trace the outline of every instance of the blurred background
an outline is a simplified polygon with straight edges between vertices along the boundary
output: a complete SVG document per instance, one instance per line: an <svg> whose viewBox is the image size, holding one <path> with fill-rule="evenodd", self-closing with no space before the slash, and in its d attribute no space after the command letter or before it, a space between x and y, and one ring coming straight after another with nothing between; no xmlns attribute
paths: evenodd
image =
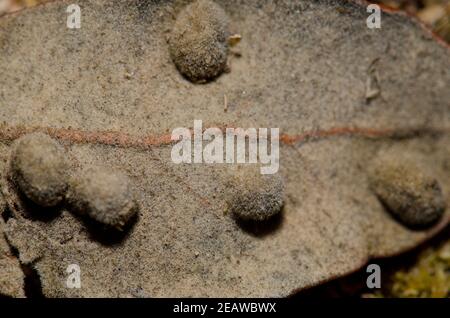
<svg viewBox="0 0 450 318"><path fill-rule="evenodd" d="M450 0L376 0L370 2L380 3L391 8L400 9L417 16L421 20L432 28L432 29L449 43L450 43Z"/></svg>
<svg viewBox="0 0 450 318"><path fill-rule="evenodd" d="M364 270L305 292L298 296L347 297L450 297L450 226L443 233L427 244L399 257L376 262L381 265L383 280L382 289L375 292L370 291L364 288L366 274ZM382 4L389 7L405 11L416 16L431 28L437 34L450 44L450 0L372 0L371 2ZM41 3L56 0L0 0L0 16L6 13L15 11Z"/></svg>

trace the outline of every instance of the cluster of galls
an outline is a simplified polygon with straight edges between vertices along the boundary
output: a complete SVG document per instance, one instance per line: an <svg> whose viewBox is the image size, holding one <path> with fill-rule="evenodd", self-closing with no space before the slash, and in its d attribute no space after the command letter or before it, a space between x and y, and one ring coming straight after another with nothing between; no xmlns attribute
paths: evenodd
<svg viewBox="0 0 450 318"><path fill-rule="evenodd" d="M72 165L64 148L46 134L38 133L32 133L15 140L11 154L8 177L22 194L33 203L44 208L54 207L62 203L67 203L69 209L81 215L85 215L107 226L121 230L135 214L137 210L137 206L129 178L120 171L108 167L96 166L83 167L80 171L72 171Z"/></svg>
<svg viewBox="0 0 450 318"><path fill-rule="evenodd" d="M227 68L227 60L231 37L229 20L224 10L211 0L197 0L186 6L178 15L168 41L170 55L177 68L186 78L195 83L204 83L212 80L221 75ZM431 225L440 219L446 208L443 194L438 182L431 176L427 175L410 161L400 161L396 159L378 158L369 171L369 184L371 189L387 209L397 220L410 227L425 227ZM262 221L269 219L281 210L283 203L283 184L280 176L257 176L249 169L241 169L236 175L232 177L228 199L231 210L235 216L243 220Z"/></svg>
<svg viewBox="0 0 450 318"><path fill-rule="evenodd" d="M137 205L128 176L113 168L100 166L87 166L72 172L72 165L64 148L49 136L41 133L33 133L15 140L11 154L8 176L15 186L27 199L44 208L66 203L70 210L80 215L87 216L109 227L121 230L137 212ZM427 227L437 222L442 216L446 208L446 202L441 188L437 180L428 174L415 162L414 158L400 158L385 153L376 158L368 168L369 186L390 213L404 225L416 228ZM280 175L261 175L258 167L237 167L232 172L229 180L227 200L230 210L235 217L242 220L259 222L269 220L282 211L284 195L284 184Z"/></svg>
<svg viewBox="0 0 450 318"><path fill-rule="evenodd" d="M446 202L444 194L438 180L431 174L418 162L416 157L413 153L400 155L386 151L375 157L368 167L368 175L369 187L389 213L399 222L412 229L424 229L434 225L441 219L446 209ZM238 167L233 172L229 184L228 203L231 211L236 218L246 221L263 221L270 220L282 210L284 194L284 186L282 178L278 175L260 175L259 170L248 167Z"/></svg>

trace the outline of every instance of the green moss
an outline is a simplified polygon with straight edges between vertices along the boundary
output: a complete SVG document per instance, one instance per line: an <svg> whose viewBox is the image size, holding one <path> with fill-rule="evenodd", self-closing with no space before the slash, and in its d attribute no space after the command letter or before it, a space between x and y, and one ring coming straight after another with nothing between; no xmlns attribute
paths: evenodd
<svg viewBox="0 0 450 318"><path fill-rule="evenodd" d="M450 240L440 247L436 248L429 248L421 254L416 265L406 270L401 270L395 273L392 278L393 282L391 290L392 296L397 297L450 297Z"/></svg>
<svg viewBox="0 0 450 318"><path fill-rule="evenodd" d="M393 273L388 279L388 287L379 293L372 295L374 297L399 297L404 298L408 297L431 298L441 298L450 297L450 239L438 247L431 247L422 252L417 259L416 263L407 268L401 269Z"/></svg>

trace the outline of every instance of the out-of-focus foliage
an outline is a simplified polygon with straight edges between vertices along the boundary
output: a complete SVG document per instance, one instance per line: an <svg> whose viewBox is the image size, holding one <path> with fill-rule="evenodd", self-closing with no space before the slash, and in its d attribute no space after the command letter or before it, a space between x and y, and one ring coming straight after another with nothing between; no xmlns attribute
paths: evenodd
<svg viewBox="0 0 450 318"><path fill-rule="evenodd" d="M408 269L397 271L391 278L392 281L388 290L384 292L385 296L396 297L450 297L450 240L440 247L434 248L430 248L424 251L418 259L417 263Z"/></svg>
<svg viewBox="0 0 450 318"><path fill-rule="evenodd" d="M17 11L25 7L33 6L37 4L49 1L50 0L0 0L0 15L4 13Z"/></svg>
<svg viewBox="0 0 450 318"><path fill-rule="evenodd" d="M422 21L431 27L434 31L448 42L450 43L450 0L373 0L376 2L384 4L384 5L392 8L404 10L411 14L417 15Z"/></svg>

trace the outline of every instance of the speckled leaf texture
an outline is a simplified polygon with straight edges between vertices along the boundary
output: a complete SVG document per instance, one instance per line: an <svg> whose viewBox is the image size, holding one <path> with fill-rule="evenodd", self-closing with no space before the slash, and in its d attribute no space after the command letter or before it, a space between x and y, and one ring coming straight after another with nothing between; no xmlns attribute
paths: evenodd
<svg viewBox="0 0 450 318"><path fill-rule="evenodd" d="M14 203L11 195L5 194L11 213L3 230L7 241L18 253L20 262L36 269L44 295L49 297L274 296L285 296L357 270L373 258L391 256L413 248L445 227L450 218L447 212L439 223L425 230L410 230L392 217L369 188L366 165L381 151L414 153L416 160L439 180L448 204L450 197L450 50L410 16L383 11L381 29L367 29L367 4L343 0L261 1L217 0L229 17L232 31L242 36L242 40L228 56L229 71L208 84L192 84L178 72L169 55L167 39L178 13L188 1L126 1L80 0L82 25L80 29L68 29L66 7L74 1L55 1L0 18L0 74L1 168L5 175L12 140L25 132L37 130L47 132L63 144L78 165L99 164L120 168L130 176L140 207L137 221L119 237L111 237L65 210L32 212ZM285 184L284 207L281 215L267 224L251 226L238 222L227 212L225 179L232 165L174 164L171 159L170 132L177 127L192 127L195 119L202 120L204 127L279 127L281 135L280 172ZM71 289L66 286L68 264L79 264L81 271L81 289ZM380 93L367 97L367 83L374 80L375 73Z"/></svg>

